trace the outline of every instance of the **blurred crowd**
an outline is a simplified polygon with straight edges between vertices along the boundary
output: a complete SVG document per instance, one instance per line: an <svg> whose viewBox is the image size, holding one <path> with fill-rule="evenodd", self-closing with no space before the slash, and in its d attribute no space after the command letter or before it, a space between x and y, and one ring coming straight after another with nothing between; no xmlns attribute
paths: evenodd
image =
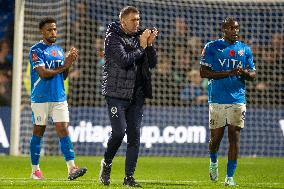
<svg viewBox="0 0 284 189"><path fill-rule="evenodd" d="M200 57L203 47L208 40L214 40L220 37L206 36L206 32L198 35L191 30L189 23L186 17L177 17L169 23L169 28L165 33L165 28L159 28L160 34L157 42L158 56L158 64L156 69L152 71L154 99L147 101L147 105L160 106L174 106L207 105L207 79L202 79L199 74L199 65ZM76 63L70 73L67 86L69 106L104 106L104 99L100 93L101 79L101 69L104 63L104 54L103 49L104 37L107 23L101 23L95 17L95 13L86 2L81 2L72 3L71 11L70 43L63 46L68 50L72 44L79 49L80 55ZM283 58L284 44L283 33L277 32L271 32L264 43L257 40L242 38L241 40L250 45L253 52L257 73L257 81L248 83L247 87L248 91L247 95L249 104L256 105L284 105L284 98ZM6 28L5 34L0 34L0 106L9 105L11 96L12 60L12 42L10 29L14 19L10 19L10 21ZM0 23L2 23L4 17L0 17Z"/></svg>
<svg viewBox="0 0 284 189"><path fill-rule="evenodd" d="M152 71L153 81L153 85L154 99L147 101L147 104L157 106L177 106L200 105L206 105L208 97L207 92L208 80L200 78L199 69L199 63L202 50L207 41L195 35L191 31L186 19L178 16L172 24L173 31L168 36L160 38L157 43L158 49L158 64L156 69ZM254 105L284 105L284 91L283 60L284 42L283 33L275 32L268 37L269 41L262 43L248 39L241 36L240 40L250 45L253 52L254 60L258 75L256 81L247 83L247 99L249 104ZM101 42L95 43L97 51L96 70L103 64L103 39L101 33L96 39ZM104 101L100 97L96 96L95 104ZM96 94L98 94L100 83L98 79ZM100 74L95 77L100 77ZM219 38L217 37L211 40Z"/></svg>
<svg viewBox="0 0 284 189"><path fill-rule="evenodd" d="M257 74L258 72L257 79L253 86L249 86L249 101L254 104L261 104L270 105L274 104L279 105L284 105L284 60L284 38L283 33L277 32L272 33L270 43L266 44L256 43L252 41L251 43L251 47L253 51L256 64Z"/></svg>
<svg viewBox="0 0 284 189"><path fill-rule="evenodd" d="M14 4L12 1L8 1L10 2L7 2L6 6L0 6L0 60L0 106L10 106L11 102L12 80L12 60L13 38L14 16Z"/></svg>
<svg viewBox="0 0 284 189"><path fill-rule="evenodd" d="M166 39L159 44L162 48L159 48L159 60L158 69L154 71L155 83L155 93L154 100L149 103L153 105L167 105L172 106L181 105L199 105L207 103L207 79L202 79L199 74L199 62L201 53L204 46L207 41L203 41L200 37L196 36L190 32L189 26L184 18L175 18L175 31ZM247 87L248 91L247 96L248 103L254 105L284 105L284 79L283 62L284 42L283 33L275 32L271 34L267 43L261 43L256 41L248 40L243 37L240 39L251 46L257 71L257 80L254 82L248 83Z"/></svg>

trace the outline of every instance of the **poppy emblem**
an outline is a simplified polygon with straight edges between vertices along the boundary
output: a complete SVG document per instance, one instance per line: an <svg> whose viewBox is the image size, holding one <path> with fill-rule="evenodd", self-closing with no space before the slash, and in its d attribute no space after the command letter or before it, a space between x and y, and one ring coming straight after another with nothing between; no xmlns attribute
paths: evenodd
<svg viewBox="0 0 284 189"><path fill-rule="evenodd" d="M32 52L32 61L34 62L38 60L38 56L37 56L36 52Z"/></svg>
<svg viewBox="0 0 284 189"><path fill-rule="evenodd" d="M235 51L234 50L230 50L229 53L230 56L235 56Z"/></svg>
<svg viewBox="0 0 284 189"><path fill-rule="evenodd" d="M53 49L52 54L54 57L57 56L56 50L55 52Z"/></svg>

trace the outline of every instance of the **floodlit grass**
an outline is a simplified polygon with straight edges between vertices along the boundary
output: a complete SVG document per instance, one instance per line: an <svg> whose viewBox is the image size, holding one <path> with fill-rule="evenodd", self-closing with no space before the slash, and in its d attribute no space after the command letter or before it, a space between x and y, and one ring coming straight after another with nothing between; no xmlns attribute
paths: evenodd
<svg viewBox="0 0 284 189"><path fill-rule="evenodd" d="M84 176L74 181L67 181L67 169L63 157L41 157L41 168L46 179L42 181L36 181L29 179L31 170L29 157L22 157L0 156L0 189L5 188L25 189L42 188L51 189L49 188L72 189L87 188L102 189L123 188L122 183L124 175L124 158L120 157L115 158L113 164L111 178L111 185L108 187L103 186L98 183L98 176L101 157L77 157L75 162L79 165L88 167L88 171ZM226 158L219 158L219 182L213 183L209 180L208 171L209 162L208 158L176 157L140 157L138 161L137 172L136 170L135 177L144 188L175 189L182 188L191 189L210 189L229 188L222 185L226 174ZM235 179L239 186L236 188L278 188L284 188L284 158L240 158L238 162L237 173L236 171Z"/></svg>

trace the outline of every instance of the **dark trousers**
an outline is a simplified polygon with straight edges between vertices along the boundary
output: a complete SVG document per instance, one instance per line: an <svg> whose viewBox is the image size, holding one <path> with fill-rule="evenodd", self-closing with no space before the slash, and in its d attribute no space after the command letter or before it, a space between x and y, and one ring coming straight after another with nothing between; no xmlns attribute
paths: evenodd
<svg viewBox="0 0 284 189"><path fill-rule="evenodd" d="M111 135L108 141L107 148L105 152L104 157L106 163L111 163L117 151L121 144L126 132L127 136L127 146L125 168L125 176L132 176L134 173L138 157L140 141L140 130L142 119L144 99L143 95L136 95L134 99L130 101L131 100L126 100L115 98L110 97L106 97L107 107L112 129Z"/></svg>

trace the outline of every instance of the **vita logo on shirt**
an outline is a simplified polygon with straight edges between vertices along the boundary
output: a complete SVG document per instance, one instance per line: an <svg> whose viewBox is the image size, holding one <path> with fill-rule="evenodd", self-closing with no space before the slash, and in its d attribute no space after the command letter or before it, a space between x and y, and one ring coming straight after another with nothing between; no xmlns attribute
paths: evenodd
<svg viewBox="0 0 284 189"><path fill-rule="evenodd" d="M50 69L55 68L62 66L64 61L60 59L58 59L52 60L53 58L51 59L51 61L49 57L45 62L46 68ZM61 52L59 51L57 52L56 50L52 50L51 53L51 54L53 57L57 57L58 54L60 55L63 53L59 54L58 52Z"/></svg>
<svg viewBox="0 0 284 189"><path fill-rule="evenodd" d="M230 59L218 59L218 60L222 67L233 68L242 68L242 62L239 60L232 58L228 58ZM232 49L230 50L229 51L229 55L230 57L234 57L236 55L236 51Z"/></svg>
<svg viewBox="0 0 284 189"><path fill-rule="evenodd" d="M234 59L218 59L218 60L222 67L233 68L242 68L242 62L238 60Z"/></svg>

